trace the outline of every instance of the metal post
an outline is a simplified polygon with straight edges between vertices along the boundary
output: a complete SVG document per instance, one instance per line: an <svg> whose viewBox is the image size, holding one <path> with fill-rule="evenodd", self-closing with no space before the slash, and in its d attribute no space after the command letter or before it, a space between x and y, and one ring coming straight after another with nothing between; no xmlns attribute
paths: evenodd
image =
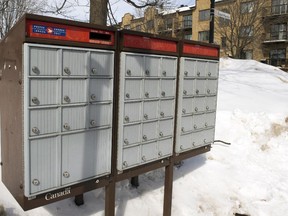
<svg viewBox="0 0 288 216"><path fill-rule="evenodd" d="M75 195L75 200L74 201L77 206L80 206L84 204L84 198L83 194L81 194L76 196Z"/></svg>
<svg viewBox="0 0 288 216"><path fill-rule="evenodd" d="M105 216L115 216L115 198L116 188L116 184L114 180L110 180L112 181L105 187Z"/></svg>
<svg viewBox="0 0 288 216"><path fill-rule="evenodd" d="M215 18L214 14L215 4L215 0L210 0L210 23L209 38L209 43L214 43L214 18L215 20L214 16Z"/></svg>
<svg viewBox="0 0 288 216"><path fill-rule="evenodd" d="M163 212L163 216L171 216L172 199L173 185L173 163L170 162L168 166L165 167L165 176L164 193L164 199Z"/></svg>

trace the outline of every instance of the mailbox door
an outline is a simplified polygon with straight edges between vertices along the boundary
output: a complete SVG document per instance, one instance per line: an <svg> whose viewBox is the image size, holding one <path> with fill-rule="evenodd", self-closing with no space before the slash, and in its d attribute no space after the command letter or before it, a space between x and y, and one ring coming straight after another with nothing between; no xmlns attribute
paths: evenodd
<svg viewBox="0 0 288 216"><path fill-rule="evenodd" d="M157 138L158 137L157 134L157 122L155 121L156 122L151 122L143 123L142 128L143 126L142 133L142 141L144 142L149 140L153 140Z"/></svg>
<svg viewBox="0 0 288 216"><path fill-rule="evenodd" d="M201 61L197 61L196 68L196 76L199 77L205 77L206 75L207 65L207 61L203 61L199 60Z"/></svg>
<svg viewBox="0 0 288 216"><path fill-rule="evenodd" d="M209 96L211 97L206 97L206 110L208 111L212 111L216 110L217 103L216 105L217 100L216 96Z"/></svg>
<svg viewBox="0 0 288 216"><path fill-rule="evenodd" d="M192 133L192 146L194 147L198 147L203 145L204 141L204 137L207 136L202 132L204 131L200 131Z"/></svg>
<svg viewBox="0 0 288 216"><path fill-rule="evenodd" d="M189 134L183 134L180 136L180 140L179 149L177 149L178 151L179 152L191 149L192 145L192 137L191 133L187 133Z"/></svg>
<svg viewBox="0 0 288 216"><path fill-rule="evenodd" d="M194 60L188 59L184 59L184 77L195 77L196 75L196 67L195 69L196 61Z"/></svg>
<svg viewBox="0 0 288 216"><path fill-rule="evenodd" d="M32 76L54 76L59 75L59 53L58 49L54 48L36 47L31 47L29 50L29 58L30 62L29 69L29 74Z"/></svg>
<svg viewBox="0 0 288 216"><path fill-rule="evenodd" d="M92 104L90 105L89 106L89 117L88 121L89 127L93 127L110 126L111 128L112 124L112 105L110 104Z"/></svg>
<svg viewBox="0 0 288 216"><path fill-rule="evenodd" d="M193 115L193 130L201 130L201 129L205 128L205 119L206 115L204 114L196 114L198 115Z"/></svg>
<svg viewBox="0 0 288 216"><path fill-rule="evenodd" d="M134 124L132 125L125 125L123 129L123 145L127 145L136 143L140 143L142 139L140 138L141 136L141 124Z"/></svg>
<svg viewBox="0 0 288 216"><path fill-rule="evenodd" d="M204 79L199 79L195 80L195 90L194 95L205 96L206 94L206 80Z"/></svg>
<svg viewBox="0 0 288 216"><path fill-rule="evenodd" d="M217 93L217 80L211 79L209 80L207 80L206 86L206 90L207 94L206 92L207 95L212 94L213 94L213 95Z"/></svg>
<svg viewBox="0 0 288 216"><path fill-rule="evenodd" d="M140 79L127 79L125 82L125 91L124 96L125 100L135 99L139 99L142 98L142 80Z"/></svg>
<svg viewBox="0 0 288 216"><path fill-rule="evenodd" d="M173 149L173 145L172 138L168 138L170 139L159 140L158 143L158 157L163 157L172 155Z"/></svg>
<svg viewBox="0 0 288 216"><path fill-rule="evenodd" d="M63 82L62 102L62 104L79 103L83 103L87 102L87 80L85 79L64 79Z"/></svg>
<svg viewBox="0 0 288 216"><path fill-rule="evenodd" d="M195 107L194 102L195 104L195 98L190 98L186 97L188 98L183 98L182 103L182 115L189 114L193 114L191 113L195 112ZM194 110L193 108L194 106Z"/></svg>
<svg viewBox="0 0 288 216"><path fill-rule="evenodd" d="M88 52L81 50L74 50L76 49L70 50L65 50L64 48L63 53L63 70L62 72L63 76L83 76L89 74L87 73L88 67Z"/></svg>
<svg viewBox="0 0 288 216"><path fill-rule="evenodd" d="M218 76L218 70L219 72L218 67L219 67L218 62L214 62L210 61L212 62L208 62L207 69L207 76L210 77L217 78Z"/></svg>
<svg viewBox="0 0 288 216"><path fill-rule="evenodd" d="M91 78L89 81L89 90L90 88L89 95L89 101L92 102L108 101L112 101L113 87L113 80L111 79L95 79Z"/></svg>
<svg viewBox="0 0 288 216"><path fill-rule="evenodd" d="M144 121L149 120L155 119L158 118L158 101L145 101L143 104L143 114L142 118Z"/></svg>
<svg viewBox="0 0 288 216"><path fill-rule="evenodd" d="M59 97L59 83L58 79L31 79L30 82L30 106L34 106L53 105L60 104Z"/></svg>
<svg viewBox="0 0 288 216"><path fill-rule="evenodd" d="M215 130L215 128L210 128L210 129L203 131L204 135L204 139L205 137L204 142L206 144L210 144L214 142Z"/></svg>
<svg viewBox="0 0 288 216"><path fill-rule="evenodd" d="M77 106L75 107L64 107L62 111L62 130L63 132L68 131L78 130L81 129L85 129L87 124L87 118L86 120L87 114L87 107L85 106Z"/></svg>
<svg viewBox="0 0 288 216"><path fill-rule="evenodd" d="M177 58L163 58L162 61L162 70L159 72L163 73L159 75L161 76L164 77L176 77L177 67Z"/></svg>
<svg viewBox="0 0 288 216"><path fill-rule="evenodd" d="M160 94L162 98L169 97L175 97L176 92L175 89L175 80L173 79L162 79L161 82L161 90Z"/></svg>
<svg viewBox="0 0 288 216"><path fill-rule="evenodd" d="M195 93L195 80L193 79L184 79L183 86L183 96L191 96L195 94L194 91Z"/></svg>
<svg viewBox="0 0 288 216"><path fill-rule="evenodd" d="M167 119L165 120L160 120L159 123L159 135L158 133L159 138L170 136L174 135L173 134L173 131L174 127L173 129L174 123L173 125L174 120L173 122L174 119Z"/></svg>
<svg viewBox="0 0 288 216"><path fill-rule="evenodd" d="M81 181L92 177L105 175L110 173L111 165L111 129L104 129L100 130L97 130L80 133L66 135L62 137L62 185L68 184L74 182Z"/></svg>
<svg viewBox="0 0 288 216"><path fill-rule="evenodd" d="M157 158L157 142L152 142L150 143L146 143L142 145L141 158L141 162L144 163L145 163Z"/></svg>
<svg viewBox="0 0 288 216"><path fill-rule="evenodd" d="M193 116L182 116L181 123L181 131L184 132L188 132L193 130Z"/></svg>
<svg viewBox="0 0 288 216"><path fill-rule="evenodd" d="M143 98L147 99L152 98L158 98L159 96L159 84L160 84L158 79L145 79L144 82L144 87Z"/></svg>
<svg viewBox="0 0 288 216"><path fill-rule="evenodd" d="M144 75L148 77L157 77L161 75L159 73L160 69L160 58L155 56L146 56L145 59L145 66Z"/></svg>
<svg viewBox="0 0 288 216"><path fill-rule="evenodd" d="M58 137L50 137L52 138L36 139L30 141L30 160L29 164L30 168L30 174L29 178L31 182L29 183L30 187L29 195L43 191L51 188L60 187L61 163L61 146Z"/></svg>
<svg viewBox="0 0 288 216"><path fill-rule="evenodd" d="M216 117L216 113L214 112L210 113L206 113L205 116L205 126L208 127L214 127L215 125Z"/></svg>
<svg viewBox="0 0 288 216"><path fill-rule="evenodd" d="M128 123L137 122L141 121L143 117L142 116L142 102L126 102L124 105L124 119L123 117L124 123Z"/></svg>
<svg viewBox="0 0 288 216"><path fill-rule="evenodd" d="M89 72L91 76L113 76L114 64L114 57L113 52L97 51L99 52L91 52L90 65L90 72Z"/></svg>
<svg viewBox="0 0 288 216"><path fill-rule="evenodd" d="M140 146L133 146L135 147L130 147L126 148L123 150L122 167L123 169L127 169L127 168L135 166L140 164L140 155L141 151Z"/></svg>
<svg viewBox="0 0 288 216"><path fill-rule="evenodd" d="M126 54L125 57L125 73L126 77L140 77L143 75L144 67L144 57L140 55Z"/></svg>
<svg viewBox="0 0 288 216"><path fill-rule="evenodd" d="M171 117L175 115L174 113L175 111L175 106L174 99L170 100L162 100L160 101L159 116L160 118L165 117Z"/></svg>
<svg viewBox="0 0 288 216"><path fill-rule="evenodd" d="M194 99L193 97L193 101L192 105L193 107L192 110L193 108L193 113L199 113L204 112L206 111L205 102L206 101L205 97L195 97Z"/></svg>
<svg viewBox="0 0 288 216"><path fill-rule="evenodd" d="M30 133L29 131L30 136L44 135L59 132L58 119L59 121L59 109L55 108L49 108L47 109L39 109L31 110L30 113Z"/></svg>

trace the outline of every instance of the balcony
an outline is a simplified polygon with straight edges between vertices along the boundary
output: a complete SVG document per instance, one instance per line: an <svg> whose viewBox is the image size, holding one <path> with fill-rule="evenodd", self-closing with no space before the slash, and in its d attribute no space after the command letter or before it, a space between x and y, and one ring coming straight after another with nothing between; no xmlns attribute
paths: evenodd
<svg viewBox="0 0 288 216"><path fill-rule="evenodd" d="M286 31L282 31L280 32L269 32L265 34L264 44L265 43L273 43L288 42L288 32Z"/></svg>
<svg viewBox="0 0 288 216"><path fill-rule="evenodd" d="M286 4L283 4L279 5L274 5L269 7L265 7L263 10L263 17L271 16L288 15L288 5Z"/></svg>
<svg viewBox="0 0 288 216"><path fill-rule="evenodd" d="M185 20L183 21L182 21L174 23L175 27L175 29L180 30L188 29L192 29L192 20Z"/></svg>
<svg viewBox="0 0 288 216"><path fill-rule="evenodd" d="M286 71L288 70L288 59L267 59L265 63L269 64L270 65L278 67Z"/></svg>

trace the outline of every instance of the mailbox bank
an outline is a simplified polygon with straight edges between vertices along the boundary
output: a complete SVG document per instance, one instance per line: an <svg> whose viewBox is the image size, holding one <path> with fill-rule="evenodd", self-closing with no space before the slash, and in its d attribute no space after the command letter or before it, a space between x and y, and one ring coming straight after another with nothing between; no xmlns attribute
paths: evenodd
<svg viewBox="0 0 288 216"><path fill-rule="evenodd" d="M164 215L171 215L173 171L174 163L199 154L209 151L214 139L218 75L219 46L202 43L157 37L147 34L130 31L117 31L112 28L59 19L33 15L25 15L0 43L0 50L3 54L0 59L0 88L2 181L25 211L30 209L73 196L80 198L85 192L102 187L106 187L105 215L114 215L116 182L139 175L165 166Z"/></svg>

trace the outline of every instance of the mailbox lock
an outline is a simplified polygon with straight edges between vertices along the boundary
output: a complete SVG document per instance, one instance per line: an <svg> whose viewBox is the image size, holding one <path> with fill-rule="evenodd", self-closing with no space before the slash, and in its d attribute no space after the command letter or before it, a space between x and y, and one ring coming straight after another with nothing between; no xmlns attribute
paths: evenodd
<svg viewBox="0 0 288 216"><path fill-rule="evenodd" d="M164 91L163 90L161 93L161 94L164 98L166 93Z"/></svg>
<svg viewBox="0 0 288 216"><path fill-rule="evenodd" d="M206 121L205 126L206 127L208 127L208 123Z"/></svg>
<svg viewBox="0 0 288 216"><path fill-rule="evenodd" d="M209 110L209 106L206 106L206 110Z"/></svg>
<svg viewBox="0 0 288 216"><path fill-rule="evenodd" d="M183 126L181 129L182 132L185 132L185 128Z"/></svg>
<svg viewBox="0 0 288 216"><path fill-rule="evenodd" d="M67 75L70 75L71 73L70 69L67 67L66 68L65 66L64 71Z"/></svg>
<svg viewBox="0 0 288 216"><path fill-rule="evenodd" d="M144 114L144 117L147 121L148 117L148 114Z"/></svg>
<svg viewBox="0 0 288 216"><path fill-rule="evenodd" d="M194 125L194 129L196 130L197 129L197 125Z"/></svg>
<svg viewBox="0 0 288 216"><path fill-rule="evenodd" d="M32 69L33 72L38 75L40 74L39 68L35 66L33 66Z"/></svg>
<svg viewBox="0 0 288 216"><path fill-rule="evenodd" d="M200 76L200 72L198 70L197 75L198 76Z"/></svg>
<svg viewBox="0 0 288 216"><path fill-rule="evenodd" d="M145 162L146 161L146 157L144 156L142 156L142 160Z"/></svg>
<svg viewBox="0 0 288 216"><path fill-rule="evenodd" d="M186 109L182 109L182 113L185 114L186 114Z"/></svg>
<svg viewBox="0 0 288 216"><path fill-rule="evenodd" d="M180 149L183 150L184 150L184 148L181 144L180 146Z"/></svg>
<svg viewBox="0 0 288 216"><path fill-rule="evenodd" d="M185 71L184 74L186 76L188 76L188 71Z"/></svg>
<svg viewBox="0 0 288 216"><path fill-rule="evenodd" d="M187 91L185 89L183 92L184 95L187 95Z"/></svg>
<svg viewBox="0 0 288 216"><path fill-rule="evenodd" d="M38 186L40 185L40 181L37 179L33 179L32 182L33 185Z"/></svg>
<svg viewBox="0 0 288 216"><path fill-rule="evenodd" d="M33 103L37 105L41 104L40 103L40 102L37 97L33 97L32 100Z"/></svg>
<svg viewBox="0 0 288 216"><path fill-rule="evenodd" d="M70 126L66 123L63 125L64 129L69 130L70 130Z"/></svg>
<svg viewBox="0 0 288 216"><path fill-rule="evenodd" d="M91 126L95 126L96 125L96 121L95 120L91 120L90 122Z"/></svg>
<svg viewBox="0 0 288 216"><path fill-rule="evenodd" d="M69 171L68 173L67 171L63 173L63 177L65 178L69 178L70 176Z"/></svg>
<svg viewBox="0 0 288 216"><path fill-rule="evenodd" d="M149 98L149 93L147 91L145 94L145 97Z"/></svg>
<svg viewBox="0 0 288 216"><path fill-rule="evenodd" d="M64 100L65 102L70 103L71 101L69 97L70 96L65 95L67 96L64 96Z"/></svg>
<svg viewBox="0 0 288 216"><path fill-rule="evenodd" d="M128 93L127 92L125 96L127 97L125 98L130 98L130 94Z"/></svg>
<svg viewBox="0 0 288 216"><path fill-rule="evenodd" d="M131 70L127 70L126 73L128 76L131 76Z"/></svg>
<svg viewBox="0 0 288 216"><path fill-rule="evenodd" d="M207 93L210 94L210 89L207 89Z"/></svg>
<svg viewBox="0 0 288 216"><path fill-rule="evenodd" d="M159 135L161 137L163 137L163 132L160 132Z"/></svg>
<svg viewBox="0 0 288 216"><path fill-rule="evenodd" d="M192 142L192 146L196 147L195 146L195 142Z"/></svg>
<svg viewBox="0 0 288 216"><path fill-rule="evenodd" d="M146 76L149 76L150 72L149 70L146 70L145 73Z"/></svg>
<svg viewBox="0 0 288 216"><path fill-rule="evenodd" d="M167 72L166 74L166 71L163 71L162 74L164 76L166 76Z"/></svg>
<svg viewBox="0 0 288 216"><path fill-rule="evenodd" d="M160 157L162 157L162 152L160 150L158 153L159 158Z"/></svg>
<svg viewBox="0 0 288 216"><path fill-rule="evenodd" d="M128 145L129 143L128 139L125 139L124 142L124 144Z"/></svg>
<svg viewBox="0 0 288 216"><path fill-rule="evenodd" d="M145 135L143 135L143 140L147 141L145 140L147 140L147 136Z"/></svg>
<svg viewBox="0 0 288 216"><path fill-rule="evenodd" d="M199 90L197 88L196 92L197 96L199 94Z"/></svg>
<svg viewBox="0 0 288 216"><path fill-rule="evenodd" d="M211 76L211 72L209 72L208 74L209 78Z"/></svg>
<svg viewBox="0 0 288 216"><path fill-rule="evenodd" d="M32 130L33 133L38 135L40 132L40 131L37 127L33 127Z"/></svg>
<svg viewBox="0 0 288 216"><path fill-rule="evenodd" d="M127 161L124 161L123 164L124 167L128 167L128 165Z"/></svg>
<svg viewBox="0 0 288 216"><path fill-rule="evenodd" d="M204 139L203 142L206 143L207 143L206 139Z"/></svg>
<svg viewBox="0 0 288 216"><path fill-rule="evenodd" d="M198 112L198 108L196 106L195 108L195 112Z"/></svg>
<svg viewBox="0 0 288 216"><path fill-rule="evenodd" d="M124 120L127 122L129 122L130 121L129 116L125 116Z"/></svg>
<svg viewBox="0 0 288 216"><path fill-rule="evenodd" d="M91 71L91 73L95 75L97 73L97 69L96 68L92 68Z"/></svg>
<svg viewBox="0 0 288 216"><path fill-rule="evenodd" d="M97 95L93 94L90 96L91 100L95 101L96 100L96 96Z"/></svg>
<svg viewBox="0 0 288 216"><path fill-rule="evenodd" d="M165 115L164 112L161 112L160 115L162 117L166 116Z"/></svg>

